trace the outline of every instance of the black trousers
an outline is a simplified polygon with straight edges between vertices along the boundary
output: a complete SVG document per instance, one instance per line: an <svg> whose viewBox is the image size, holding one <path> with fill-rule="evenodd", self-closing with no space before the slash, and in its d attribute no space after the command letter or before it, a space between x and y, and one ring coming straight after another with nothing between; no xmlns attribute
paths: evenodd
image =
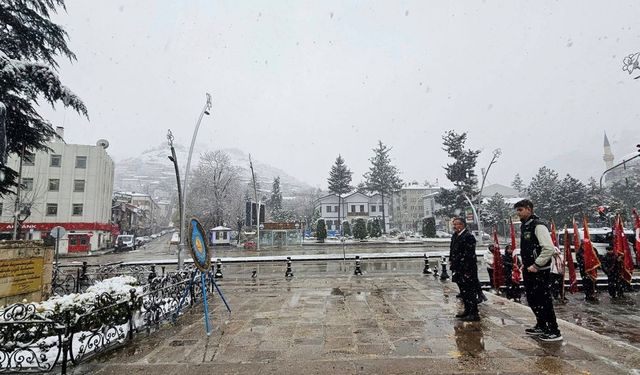
<svg viewBox="0 0 640 375"><path fill-rule="evenodd" d="M585 294L585 298L590 299L596 298L595 297L595 287L596 287L595 283L590 277L585 274L581 274L582 285L583 287L583 291Z"/></svg>
<svg viewBox="0 0 640 375"><path fill-rule="evenodd" d="M550 333L555 333L559 332L550 291L549 288L550 270L540 270L537 272L529 272L525 269L523 273L523 279L527 301L536 318L537 322L536 326Z"/></svg>
<svg viewBox="0 0 640 375"><path fill-rule="evenodd" d="M459 280L458 285L460 289L462 300L464 304L464 311L469 315L478 315L478 291L477 287L478 283L477 279L463 277Z"/></svg>

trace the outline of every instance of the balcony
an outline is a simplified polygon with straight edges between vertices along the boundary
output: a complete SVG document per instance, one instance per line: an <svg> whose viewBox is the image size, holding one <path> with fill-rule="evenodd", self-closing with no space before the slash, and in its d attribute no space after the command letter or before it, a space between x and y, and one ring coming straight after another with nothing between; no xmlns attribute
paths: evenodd
<svg viewBox="0 0 640 375"><path fill-rule="evenodd" d="M369 216L369 212L347 212L347 217L367 217Z"/></svg>

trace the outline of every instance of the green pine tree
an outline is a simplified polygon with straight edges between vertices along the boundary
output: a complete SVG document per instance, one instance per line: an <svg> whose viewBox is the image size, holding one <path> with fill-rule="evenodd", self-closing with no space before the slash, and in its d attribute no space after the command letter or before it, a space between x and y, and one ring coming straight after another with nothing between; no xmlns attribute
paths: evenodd
<svg viewBox="0 0 640 375"><path fill-rule="evenodd" d="M341 223L342 219L341 212L342 204L342 195L350 192L354 188L350 185L352 180L352 173L346 165L341 155L338 155L334 165L332 166L328 180L328 188L330 192L338 196L338 218ZM345 229L341 228L342 232Z"/></svg>
<svg viewBox="0 0 640 375"><path fill-rule="evenodd" d="M384 202L385 196L388 197L394 192L402 187L402 181L399 176L400 172L396 167L392 165L389 154L392 149L379 141L377 148L373 149L374 155L370 160L371 164L369 171L364 176L366 181L367 191L374 192L381 194L382 206L382 232L386 234Z"/></svg>
<svg viewBox="0 0 640 375"><path fill-rule="evenodd" d="M354 224L353 233L354 238L359 239L361 240L366 238L367 237L367 233L366 224L365 220L361 218L358 218Z"/></svg>
<svg viewBox="0 0 640 375"><path fill-rule="evenodd" d="M427 218L424 218L422 222L422 235L427 238L435 238L436 236L436 231L435 218L431 217Z"/></svg>
<svg viewBox="0 0 640 375"><path fill-rule="evenodd" d="M316 224L316 237L317 241L323 243L327 237L327 231L325 221L324 219L318 219L317 223Z"/></svg>
<svg viewBox="0 0 640 375"><path fill-rule="evenodd" d="M467 138L467 132L459 134L452 130L446 132L443 138L443 146L448 155L455 162L445 165L446 177L454 184L454 189L441 189L435 200L443 207L436 214L449 217L455 216L457 210L464 210L468 205L465 195L473 201L479 192L477 188L478 182L478 178L474 171L480 151L476 150L466 149L465 145Z"/></svg>
<svg viewBox="0 0 640 375"><path fill-rule="evenodd" d="M88 118L87 110L82 100L61 83L57 73L58 65L55 57L62 56L72 61L77 58L67 46L68 35L62 27L51 21L51 15L59 9L65 9L64 0L17 0L0 2L0 103L6 107L6 150L8 154L21 154L23 149L28 152L39 150L48 150L46 143L51 139L57 137L55 130L51 123L40 115L37 110L41 100L53 105L61 104L72 109ZM0 196L7 194L16 183L17 172L0 163Z"/></svg>
<svg viewBox="0 0 640 375"><path fill-rule="evenodd" d="M343 230L343 235L348 237L352 235L351 230L351 226L349 222L348 221L344 221L342 226Z"/></svg>

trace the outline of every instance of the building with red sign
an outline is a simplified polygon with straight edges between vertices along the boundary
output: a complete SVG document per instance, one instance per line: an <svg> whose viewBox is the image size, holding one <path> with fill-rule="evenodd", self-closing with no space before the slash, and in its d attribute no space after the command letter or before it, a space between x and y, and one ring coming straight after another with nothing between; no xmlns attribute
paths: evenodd
<svg viewBox="0 0 640 375"><path fill-rule="evenodd" d="M19 239L47 239L52 228L60 226L66 230L66 234L60 239L60 253L75 252L87 252L108 247L113 241L113 236L117 230L111 223L111 209L114 173L114 162L107 153L108 141L101 140L95 145L66 144L62 141L48 142L49 152L40 151L33 154L25 154L22 160L21 176L22 184L18 210L16 210L16 195L9 195L0 199L0 238L11 238L14 228L14 212L19 211L31 213L20 226ZM20 155L11 155L7 164L16 171L20 171ZM63 128L57 128L59 135L63 135Z"/></svg>

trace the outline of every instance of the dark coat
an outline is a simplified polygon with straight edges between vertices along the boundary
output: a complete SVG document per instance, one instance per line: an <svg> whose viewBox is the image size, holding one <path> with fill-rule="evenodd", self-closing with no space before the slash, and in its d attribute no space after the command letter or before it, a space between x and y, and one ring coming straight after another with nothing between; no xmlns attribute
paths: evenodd
<svg viewBox="0 0 640 375"><path fill-rule="evenodd" d="M471 280L477 277L476 239L470 232L468 228L459 234L453 234L450 246L450 270L455 274L457 279Z"/></svg>

